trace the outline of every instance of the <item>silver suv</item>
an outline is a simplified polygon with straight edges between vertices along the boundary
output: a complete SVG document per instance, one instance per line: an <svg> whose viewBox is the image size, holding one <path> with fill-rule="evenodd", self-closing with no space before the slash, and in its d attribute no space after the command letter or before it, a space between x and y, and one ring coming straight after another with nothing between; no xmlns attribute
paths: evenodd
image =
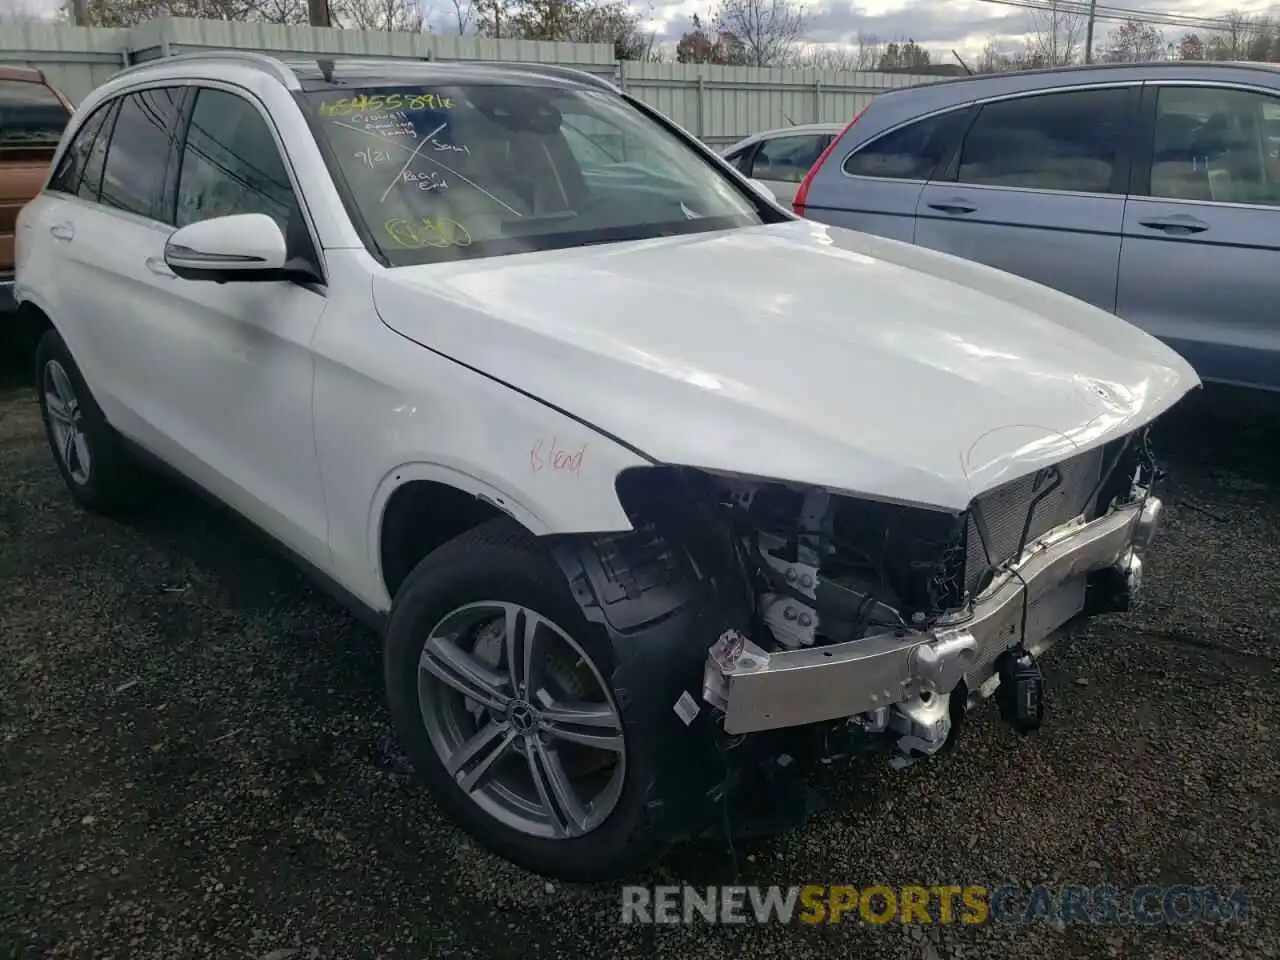
<svg viewBox="0 0 1280 960"><path fill-rule="evenodd" d="M819 221L894 238L977 261L1051 286L1114 313L1162 339L1182 354L1204 379L1280 390L1280 325L1273 308L1280 287L1271 275L1280 243L1280 71L1273 63L1099 65L964 78L895 91L877 97L813 168L795 197L795 212Z"/></svg>

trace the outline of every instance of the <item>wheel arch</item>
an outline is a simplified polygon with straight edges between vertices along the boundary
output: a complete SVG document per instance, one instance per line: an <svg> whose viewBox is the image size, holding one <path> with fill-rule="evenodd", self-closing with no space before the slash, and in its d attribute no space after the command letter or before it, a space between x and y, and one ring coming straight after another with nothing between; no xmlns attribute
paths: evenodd
<svg viewBox="0 0 1280 960"><path fill-rule="evenodd" d="M526 493L513 491L460 468L436 463L413 462L402 464L386 474L374 494L368 520L370 557L375 566L376 580L390 601L409 572L423 557L465 531L504 514L537 537L574 531L560 504L533 501ZM619 532L632 529L620 504L604 517L585 515L576 519Z"/></svg>
<svg viewBox="0 0 1280 960"><path fill-rule="evenodd" d="M36 347L44 333L56 329L49 313L32 300L24 299L18 303L13 315L13 340L27 366L27 375L34 377L33 366Z"/></svg>

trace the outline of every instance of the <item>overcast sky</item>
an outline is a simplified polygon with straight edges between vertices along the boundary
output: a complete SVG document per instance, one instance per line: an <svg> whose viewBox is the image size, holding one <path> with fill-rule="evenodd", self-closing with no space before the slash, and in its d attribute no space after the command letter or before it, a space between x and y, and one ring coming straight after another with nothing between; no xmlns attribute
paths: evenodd
<svg viewBox="0 0 1280 960"><path fill-rule="evenodd" d="M937 55L955 48L964 56L976 55L993 36L1003 46L1016 46L1020 37L1034 30L1030 11L982 0L862 0L856 4L843 0L814 0L806 6L806 40L818 43L848 43L859 32L887 41L911 38ZM1219 17L1231 10L1266 11L1268 0L1106 0L1111 6L1157 12L1175 11L1182 16ZM704 0L653 0L653 24L659 31L659 40L674 41L689 27L691 15L707 12L713 4ZM1161 27L1167 40L1175 41L1186 31L1179 27ZM1095 29L1100 39L1116 24L1100 21Z"/></svg>
<svg viewBox="0 0 1280 960"><path fill-rule="evenodd" d="M806 0L805 41L817 44L851 44L859 33L886 41L912 39L929 49L937 61L947 58L953 48L966 58L975 57L992 38L1003 48L1010 51L1020 46L1023 38L1034 31L1034 12L984 0L812 0ZM691 26L691 17L698 13L708 18L716 0L627 0L657 33L659 43L674 44ZM1277 10L1280 0L1104 0L1104 5L1160 13L1176 11L1180 16L1214 18L1233 10L1255 13ZM451 32L452 7L449 0L421 0L435 29ZM48 15L61 6L63 0L0 0L0 11L32 10ZM1162 25L1166 41L1176 42L1187 28ZM1100 20L1095 30L1100 44L1117 23Z"/></svg>

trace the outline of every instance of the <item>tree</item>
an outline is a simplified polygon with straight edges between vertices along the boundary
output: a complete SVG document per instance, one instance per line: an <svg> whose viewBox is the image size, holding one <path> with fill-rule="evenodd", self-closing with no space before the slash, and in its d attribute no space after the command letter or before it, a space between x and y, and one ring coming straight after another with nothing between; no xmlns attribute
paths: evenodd
<svg viewBox="0 0 1280 960"><path fill-rule="evenodd" d="M511 4L511 24L514 29L510 36L538 40L565 40L578 14L578 8L574 0L518 0Z"/></svg>
<svg viewBox="0 0 1280 960"><path fill-rule="evenodd" d="M512 23L513 5L512 0L475 0L474 9L477 31L483 36L499 39L516 36Z"/></svg>
<svg viewBox="0 0 1280 960"><path fill-rule="evenodd" d="M697 14L692 17L692 29L682 36L676 47L676 60L682 63L701 63L735 65L742 65L748 63L745 47L741 40L731 33L706 28Z"/></svg>
<svg viewBox="0 0 1280 960"><path fill-rule="evenodd" d="M712 17L715 32L722 36L731 36L741 43L746 64L757 67L784 66L793 61L797 55L804 22L804 7L793 0L721 0Z"/></svg>
<svg viewBox="0 0 1280 960"><path fill-rule="evenodd" d="M265 21L267 9L256 0L86 0L87 25L117 27L132 26L144 21L162 16L197 17L242 22ZM282 18L271 22L289 22L282 11L273 6L268 11ZM301 8L305 12L305 0ZM69 13L72 5L67 3ZM306 23L305 14L301 22Z"/></svg>
<svg viewBox="0 0 1280 960"><path fill-rule="evenodd" d="M309 16L307 0L258 0L258 19L268 23L284 25L305 25L309 23Z"/></svg>
<svg viewBox="0 0 1280 960"><path fill-rule="evenodd" d="M1280 58L1280 44L1275 23L1269 16L1245 14L1238 11L1233 11L1223 15L1224 26L1210 35L1204 46L1205 59L1218 61L1237 60L1272 61Z"/></svg>
<svg viewBox="0 0 1280 960"><path fill-rule="evenodd" d="M1078 12L1078 7L1066 5L1059 0L1049 0L1044 7L1030 11L1033 29L1018 65L1023 68L1064 66L1073 63L1082 52L1087 23L1085 16Z"/></svg>
<svg viewBox="0 0 1280 960"><path fill-rule="evenodd" d="M423 32L427 29L424 11L416 0L330 0L333 25L352 29L409 32Z"/></svg>
<svg viewBox="0 0 1280 960"><path fill-rule="evenodd" d="M869 71L877 68L884 50L884 44L871 35L858 33L852 45L824 45L811 47L799 53L795 59L795 66L826 70L852 72L857 71Z"/></svg>
<svg viewBox="0 0 1280 960"><path fill-rule="evenodd" d="M1201 37L1194 33L1183 34L1175 49L1176 59L1184 61L1202 61L1206 59L1206 51L1205 44Z"/></svg>
<svg viewBox="0 0 1280 960"><path fill-rule="evenodd" d="M987 74L1008 71L1016 68L1015 58L1003 51L996 39L992 38L987 41L978 57L974 71L979 74Z"/></svg>
<svg viewBox="0 0 1280 960"><path fill-rule="evenodd" d="M609 0L609 2L582 5L578 9L575 17L571 19L567 33L562 39L585 43L608 43L613 45L615 60L642 60L651 58L655 39L654 33L643 31L639 14L622 0Z"/></svg>
<svg viewBox="0 0 1280 960"><path fill-rule="evenodd" d="M908 70L928 66L931 62L929 52L911 40L903 42L890 42L881 56L877 66L878 70Z"/></svg>
<svg viewBox="0 0 1280 960"><path fill-rule="evenodd" d="M451 0L451 7L452 11L451 26L456 25L456 29L459 36L467 34L475 26L476 18L476 5L470 0Z"/></svg>
<svg viewBox="0 0 1280 960"><path fill-rule="evenodd" d="M1136 20L1129 20L1124 22L1110 33L1102 58L1104 62L1115 63L1128 63L1145 62L1163 59L1165 51L1165 42L1162 32L1154 25Z"/></svg>
<svg viewBox="0 0 1280 960"><path fill-rule="evenodd" d="M640 14L623 0L453 0L460 34L473 21L479 34L489 37L613 44L616 59L641 59L652 55L654 37L642 30Z"/></svg>

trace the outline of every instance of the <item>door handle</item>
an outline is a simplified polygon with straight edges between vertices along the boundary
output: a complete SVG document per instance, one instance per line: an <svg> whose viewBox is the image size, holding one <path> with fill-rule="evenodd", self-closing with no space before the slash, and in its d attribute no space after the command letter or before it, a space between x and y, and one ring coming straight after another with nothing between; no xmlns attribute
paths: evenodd
<svg viewBox="0 0 1280 960"><path fill-rule="evenodd" d="M1139 220L1140 225L1151 229L1160 230L1170 234L1188 235L1198 233L1209 229L1209 225L1187 214L1180 214L1168 217Z"/></svg>
<svg viewBox="0 0 1280 960"><path fill-rule="evenodd" d="M61 223L50 227L49 232L54 238L65 241L71 241L74 237L74 227L69 223Z"/></svg>
<svg viewBox="0 0 1280 960"><path fill-rule="evenodd" d="M176 275L167 265L162 258L150 257L145 260L145 264L150 271L156 275L170 279L175 279Z"/></svg>
<svg viewBox="0 0 1280 960"><path fill-rule="evenodd" d="M961 215L971 213L975 211L976 207L961 198L954 198L947 201L926 204L932 209L954 215Z"/></svg>

